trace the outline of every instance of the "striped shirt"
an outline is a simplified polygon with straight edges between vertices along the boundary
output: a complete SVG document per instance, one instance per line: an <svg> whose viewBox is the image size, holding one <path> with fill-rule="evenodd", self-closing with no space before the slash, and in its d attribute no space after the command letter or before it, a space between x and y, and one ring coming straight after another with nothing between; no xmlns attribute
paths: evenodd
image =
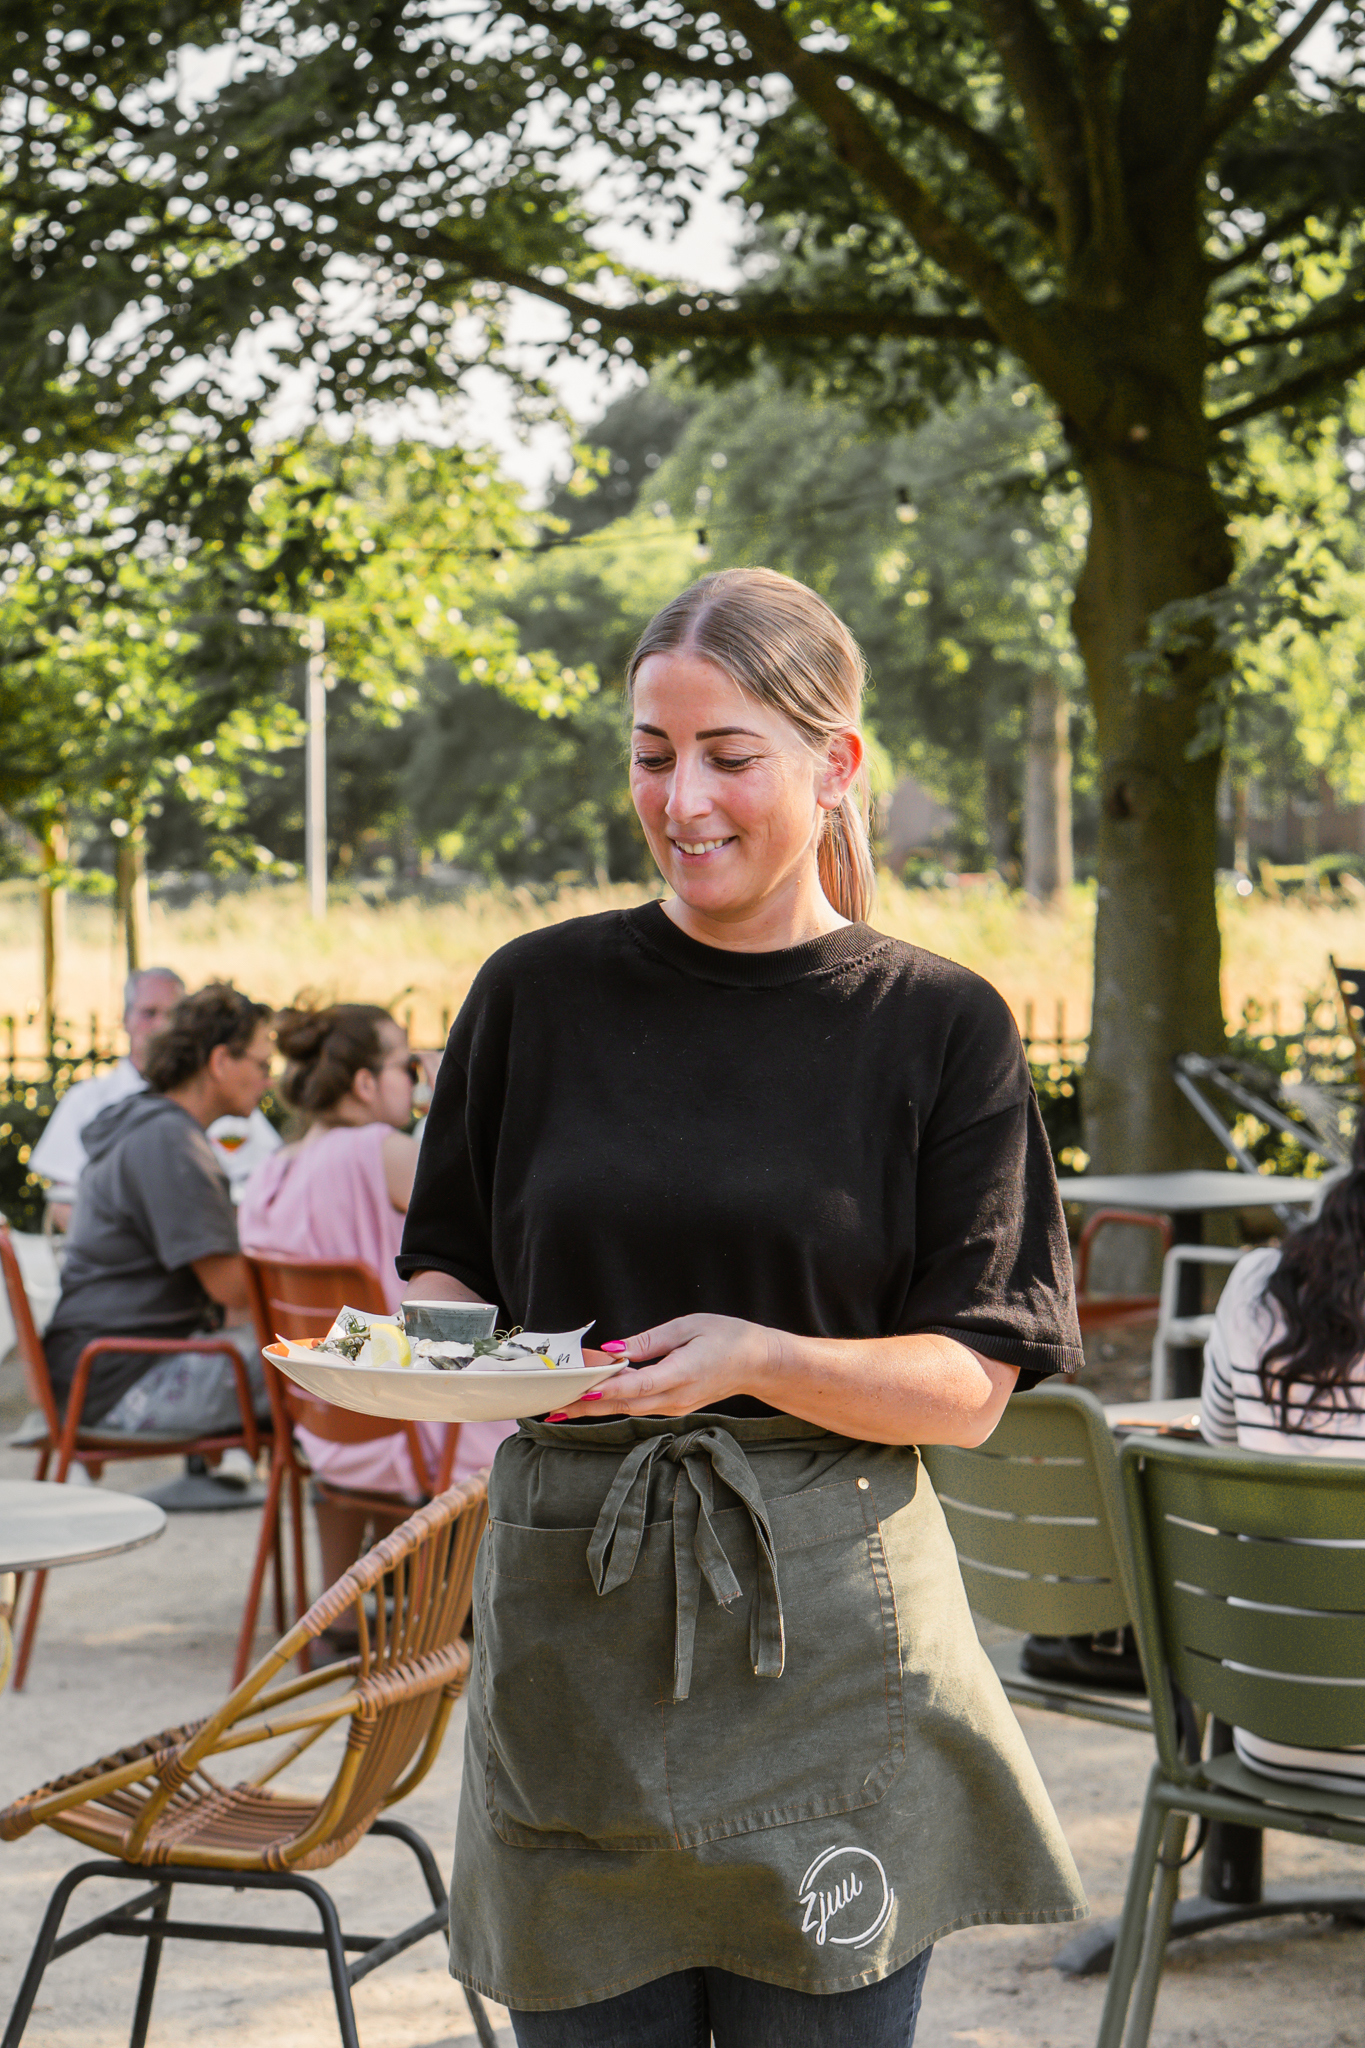
<svg viewBox="0 0 1365 2048"><path fill-rule="evenodd" d="M1353 1367L1350 1389L1359 1405L1352 1408L1343 1387L1326 1388L1316 1403L1311 1403L1312 1386L1294 1382L1288 1392L1290 1431L1280 1427L1279 1405L1265 1402L1258 1369L1264 1353L1285 1331L1279 1305L1265 1298L1264 1289L1278 1262L1279 1250L1268 1248L1249 1253L1233 1267L1218 1305L1205 1353L1200 1408L1200 1431L1206 1440L1270 1454L1365 1459L1365 1356ZM1286 1744L1234 1728L1233 1737L1237 1757L1249 1768L1284 1782L1358 1796L1365 1791L1365 1747L1330 1751ZM1360 1548L1365 1544L1335 1540L1322 1546Z"/></svg>

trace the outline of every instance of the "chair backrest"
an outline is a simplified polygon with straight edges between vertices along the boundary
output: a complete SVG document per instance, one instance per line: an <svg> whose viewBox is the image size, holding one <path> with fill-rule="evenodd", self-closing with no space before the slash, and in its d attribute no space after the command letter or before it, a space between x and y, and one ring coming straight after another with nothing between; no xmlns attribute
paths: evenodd
<svg viewBox="0 0 1365 2048"><path fill-rule="evenodd" d="M1120 1460L1134 1554L1137 1626L1145 1669L1152 1673L1165 1665L1182 1694L1220 1719L1275 1741L1334 1748L1365 1743L1365 1462L1281 1456L1157 1439L1127 1442ZM1154 1723L1164 1766L1179 1774L1181 1768L1169 1688L1153 1690Z"/></svg>
<svg viewBox="0 0 1365 2048"><path fill-rule="evenodd" d="M28 1397L41 1412L51 1439L56 1442L61 1433L61 1421L52 1387L44 1346L33 1317L19 1261L8 1224L0 1223L0 1260Z"/></svg>
<svg viewBox="0 0 1365 2048"><path fill-rule="evenodd" d="M475 1556L487 1518L486 1473L439 1494L374 1546L325 1593L240 1684L217 1712L158 1762L162 1786L140 1813L129 1837L135 1849L155 1839L183 1784L208 1790L203 1775L218 1750L232 1750L238 1762L242 1747L280 1731L296 1735L288 1750L250 1782L263 1785L335 1723L337 1702L323 1699L310 1712L306 1695L343 1683L350 1728L334 1781L287 1843L270 1843L270 1867L321 1868L347 1851L385 1808L409 1793L434 1762L451 1708L468 1675L470 1652L461 1635L470 1607ZM361 1645L357 1656L277 1686L271 1681L350 1609L354 1610ZM214 1847L213 1862L262 1868L261 1821L245 1810L240 1852Z"/></svg>
<svg viewBox="0 0 1365 2048"><path fill-rule="evenodd" d="M976 1613L1003 1626L1044 1635L1076 1635L1119 1628L1130 1620L1132 1593L1115 1448L1102 1408L1092 1395L1075 1388L1052 1385L1012 1397L987 1444L974 1450L942 1445L922 1447L922 1454L952 1534L969 1602Z"/></svg>
<svg viewBox="0 0 1365 2048"><path fill-rule="evenodd" d="M374 1269L360 1262L300 1261L254 1250L245 1254L254 1325L262 1348L276 1338L308 1339L326 1334L342 1305L382 1315L388 1312L381 1279ZM356 1443L397 1435L406 1437L418 1481L424 1490L435 1490L417 1426L406 1421L365 1416L318 1399L276 1371L268 1358L263 1361L277 1430L287 1421L331 1442ZM447 1482L453 1463L453 1443L448 1437L441 1473Z"/></svg>

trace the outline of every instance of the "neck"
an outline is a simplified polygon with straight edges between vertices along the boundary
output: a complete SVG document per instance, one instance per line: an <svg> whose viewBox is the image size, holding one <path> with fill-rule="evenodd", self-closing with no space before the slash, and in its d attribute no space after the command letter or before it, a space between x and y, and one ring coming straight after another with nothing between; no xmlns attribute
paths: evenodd
<svg viewBox="0 0 1365 2048"><path fill-rule="evenodd" d="M730 910L699 909L676 896L661 903L663 911L685 934L701 943L727 950L768 952L784 950L846 927L851 921L839 914L826 898L813 866L756 904Z"/></svg>
<svg viewBox="0 0 1365 2048"><path fill-rule="evenodd" d="M177 1103L205 1129L228 1111L218 1088L209 1075L201 1073L177 1088L165 1091L168 1099Z"/></svg>

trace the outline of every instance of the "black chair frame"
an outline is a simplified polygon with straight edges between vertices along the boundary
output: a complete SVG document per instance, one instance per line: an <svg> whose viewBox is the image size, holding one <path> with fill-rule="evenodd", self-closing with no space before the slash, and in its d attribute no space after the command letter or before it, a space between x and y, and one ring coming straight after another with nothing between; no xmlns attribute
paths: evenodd
<svg viewBox="0 0 1365 2048"><path fill-rule="evenodd" d="M19 2048L48 1964L104 1934L142 1939L147 1945L130 2037L130 2048L145 2048L163 1945L169 1939L320 1950L327 1953L342 2048L360 2048L351 1992L354 1984L434 1932L448 1936L449 1899L432 1851L417 1831L396 1819L379 1819L367 1829L370 1836L390 1836L404 1843L418 1860L433 1908L398 1934L386 1937L344 1933L334 1900L316 1879L299 1871L260 1872L167 1865L164 1874L134 1898L62 1936L58 1930L76 1888L91 1878L146 1881L147 1870L106 1858L76 1866L59 1883L48 1906L0 2048ZM318 1910L321 1932L171 1919L173 1887L184 1884L239 1890L294 1891L309 1899ZM482 2048L496 2048L496 2037L481 1999L467 1987L462 1987ZM359 1961L347 1962L347 1951L359 1952Z"/></svg>

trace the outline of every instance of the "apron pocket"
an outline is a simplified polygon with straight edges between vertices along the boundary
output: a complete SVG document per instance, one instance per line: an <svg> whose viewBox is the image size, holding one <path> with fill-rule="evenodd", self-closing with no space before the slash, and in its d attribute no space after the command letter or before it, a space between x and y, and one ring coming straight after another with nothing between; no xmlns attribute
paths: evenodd
<svg viewBox="0 0 1365 2048"><path fill-rule="evenodd" d="M671 1520L646 1526L630 1578L599 1596L586 1563L591 1529L539 1529L491 1521L481 1576L477 1635L484 1724L487 1808L501 1838L521 1847L596 1847L626 1852L676 1848L873 1805L885 1795L905 1760L904 1704L895 1600L871 1483L847 1480L767 1501L784 1620L782 1676L755 1677L749 1627L761 1570L753 1519L742 1507L710 1517L742 1592L724 1608L701 1587L688 1698L673 1697L678 1593Z"/></svg>

